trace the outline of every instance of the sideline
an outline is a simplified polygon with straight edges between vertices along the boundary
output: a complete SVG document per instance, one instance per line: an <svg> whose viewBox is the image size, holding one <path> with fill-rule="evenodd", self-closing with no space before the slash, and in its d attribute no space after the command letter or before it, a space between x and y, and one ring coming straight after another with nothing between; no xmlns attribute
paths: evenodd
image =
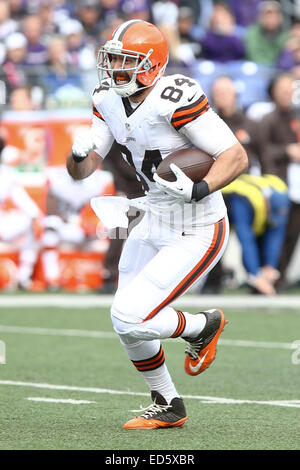
<svg viewBox="0 0 300 470"><path fill-rule="evenodd" d="M300 296L296 295L279 295L271 297L256 295L225 295L185 295L171 304L175 307L188 307L205 309L214 308L219 305L221 308L246 309L266 308L275 309L291 309L300 312ZM0 308L5 307L55 307L67 309L82 308L108 307L112 304L113 296L109 295L81 294L37 294L19 295L17 296L4 294L0 296Z"/></svg>

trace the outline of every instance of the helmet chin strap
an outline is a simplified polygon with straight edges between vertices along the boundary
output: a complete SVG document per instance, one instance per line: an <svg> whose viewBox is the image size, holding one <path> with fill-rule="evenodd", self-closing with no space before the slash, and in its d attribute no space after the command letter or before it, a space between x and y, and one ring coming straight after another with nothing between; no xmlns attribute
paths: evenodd
<svg viewBox="0 0 300 470"><path fill-rule="evenodd" d="M138 91L139 89L138 85L136 81L131 81L131 82L125 85L122 85L122 87L118 87L114 88L114 90L119 96L124 97L128 97L132 95Z"/></svg>
<svg viewBox="0 0 300 470"><path fill-rule="evenodd" d="M142 91L153 86L156 82L158 78L152 84L147 86L140 84L140 87L136 80L138 79L136 79L125 85L122 85L122 87L117 87L113 88L114 90L119 96L124 97L128 97L134 95L137 91Z"/></svg>

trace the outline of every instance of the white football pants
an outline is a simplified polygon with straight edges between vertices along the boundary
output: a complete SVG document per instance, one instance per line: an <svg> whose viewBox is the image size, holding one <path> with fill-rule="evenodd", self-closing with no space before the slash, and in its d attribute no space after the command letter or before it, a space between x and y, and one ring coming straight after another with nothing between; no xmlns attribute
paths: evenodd
<svg viewBox="0 0 300 470"><path fill-rule="evenodd" d="M228 241L229 231L227 216L216 223L198 228L194 233L187 233L171 230L169 226L160 227L160 237L150 235L152 231L146 217L132 230L124 246L119 265L119 282L111 310L113 324L116 332L122 336L134 339L147 340L158 338L153 330L147 331L147 321L151 319L174 301L203 278L216 264L223 254Z"/></svg>

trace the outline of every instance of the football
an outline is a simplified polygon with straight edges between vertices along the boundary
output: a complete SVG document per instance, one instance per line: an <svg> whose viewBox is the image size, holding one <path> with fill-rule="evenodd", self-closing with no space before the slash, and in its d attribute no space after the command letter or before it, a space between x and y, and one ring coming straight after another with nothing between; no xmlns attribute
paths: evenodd
<svg viewBox="0 0 300 470"><path fill-rule="evenodd" d="M177 151L170 154L160 163L157 169L157 174L162 178L168 181L175 181L176 177L170 168L170 164L173 163L177 165L194 183L200 182L207 174L211 167L214 162L214 160L212 156L198 149L184 149Z"/></svg>

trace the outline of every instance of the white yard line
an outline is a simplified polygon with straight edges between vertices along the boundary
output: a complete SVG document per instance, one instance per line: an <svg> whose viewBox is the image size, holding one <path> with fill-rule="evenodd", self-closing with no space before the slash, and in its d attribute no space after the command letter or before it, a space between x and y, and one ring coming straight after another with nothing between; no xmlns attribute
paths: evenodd
<svg viewBox="0 0 300 470"><path fill-rule="evenodd" d="M18 381L0 380L0 385L14 386L54 390L74 391L100 394L123 395L137 396L149 398L149 393L144 393L132 391L105 389L93 387L82 387L41 383L35 383ZM201 403L218 404L248 404L265 405L287 407L300 408L300 399L284 400L271 400L267 401L240 399L235 399L220 397L203 396L199 395L182 395L182 398L187 399L199 400ZM49 401L49 399L43 399L43 401ZM67 399L68 403L71 399Z"/></svg>
<svg viewBox="0 0 300 470"><path fill-rule="evenodd" d="M35 335L60 336L89 338L104 339L119 339L118 335L112 332L99 331L93 330L65 329L44 328L0 325L0 333L22 334ZM285 349L290 350L299 348L295 343L275 342L244 340L220 339L218 344L225 346L262 348L271 349ZM176 339L170 339L165 341L178 342L183 342L180 338Z"/></svg>
<svg viewBox="0 0 300 470"><path fill-rule="evenodd" d="M292 309L300 312L300 296L294 295L279 295L271 297L256 295L234 295L230 296L218 295L214 296L206 295L187 295L182 297L174 302L174 307L188 307L206 309L218 306L222 308L245 309L267 308L278 309ZM44 295L35 294L33 295L21 295L17 296L7 295L0 295L0 308L5 307L58 307L66 309L108 307L112 304L113 296L109 295L100 295L60 294Z"/></svg>
<svg viewBox="0 0 300 470"><path fill-rule="evenodd" d="M25 399L27 400L37 402L55 403L72 404L95 404L98 402L85 400L63 399L48 398L42 397L29 397Z"/></svg>
<svg viewBox="0 0 300 470"><path fill-rule="evenodd" d="M37 327L28 327L12 326L0 325L0 332L7 333L37 335L62 336L80 337L105 339L118 339L118 337L115 333L111 332L100 331L90 330L68 329L43 328Z"/></svg>

